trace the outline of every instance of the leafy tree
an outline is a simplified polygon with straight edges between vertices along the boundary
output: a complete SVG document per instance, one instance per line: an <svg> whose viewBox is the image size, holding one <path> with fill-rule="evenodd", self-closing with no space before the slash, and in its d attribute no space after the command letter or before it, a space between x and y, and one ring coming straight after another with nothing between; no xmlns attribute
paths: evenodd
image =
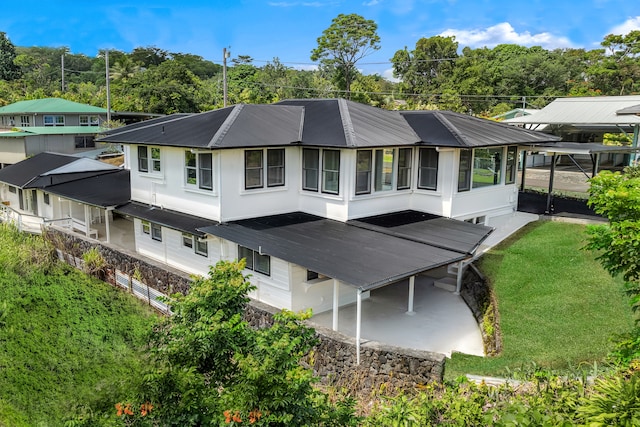
<svg viewBox="0 0 640 427"><path fill-rule="evenodd" d="M317 341L314 331L302 323L304 317L286 311L276 315L272 326L254 330L241 317L248 301L247 294L253 287L242 274L245 261L237 262L220 262L210 269L208 278L199 277L193 282L188 295L176 295L169 300L173 315L154 329L151 339L152 367L138 393L137 400L142 404L120 403L121 417L128 422L149 420L157 425L219 425L233 422L238 425L279 426L335 426L356 425L351 402L343 402L335 407L328 403L327 397L312 387L314 380L312 374L298 363L300 358L309 353ZM145 414L126 413L127 404L131 408L153 408Z"/></svg>
<svg viewBox="0 0 640 427"><path fill-rule="evenodd" d="M6 32L0 32L0 80L12 80L17 79L20 75L19 69L14 62L16 55L15 47L6 35Z"/></svg>
<svg viewBox="0 0 640 427"><path fill-rule="evenodd" d="M340 88L344 89L348 99L350 96L351 84L357 72L355 66L359 60L375 51L380 49L380 38L377 33L377 24L372 20L367 20L358 14L339 14L317 40L318 45L311 53L311 60L320 61L323 66L333 69Z"/></svg>
<svg viewBox="0 0 640 427"><path fill-rule="evenodd" d="M129 56L131 60L135 63L140 65L141 67L148 68L152 66L157 66L166 61L170 59L168 51L156 47L150 46L152 47L138 47L133 50Z"/></svg>
<svg viewBox="0 0 640 427"><path fill-rule="evenodd" d="M220 65L204 59L200 56L191 54L175 53L171 53L172 59L183 64L184 65L197 76L202 79L211 78L222 72L222 66Z"/></svg>
<svg viewBox="0 0 640 427"><path fill-rule="evenodd" d="M402 80L401 87L411 94L431 94L440 93L443 85L451 76L457 57L458 44L453 37L434 36L434 37L419 39L414 50L408 52L407 48L397 51L392 59L394 75Z"/></svg>
<svg viewBox="0 0 640 427"><path fill-rule="evenodd" d="M606 95L622 95L634 93L640 90L640 61L637 57L640 53L640 30L634 30L625 35L618 35L610 34L606 36L601 44L604 49L595 51L599 54L599 58L590 66L587 71L591 78L594 87Z"/></svg>
<svg viewBox="0 0 640 427"><path fill-rule="evenodd" d="M596 212L606 217L610 222L605 225L596 225L588 227L589 239L587 248L599 252L598 258L605 269L614 276L621 275L625 281L627 292L631 298L632 307L635 313L640 315L640 166L625 168L625 173L606 171L602 171L595 177L591 179L589 205L593 207Z"/></svg>

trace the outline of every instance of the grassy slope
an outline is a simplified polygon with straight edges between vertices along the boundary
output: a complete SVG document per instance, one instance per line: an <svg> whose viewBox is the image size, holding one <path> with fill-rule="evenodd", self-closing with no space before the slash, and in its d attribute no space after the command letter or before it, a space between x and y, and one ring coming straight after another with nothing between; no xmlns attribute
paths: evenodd
<svg viewBox="0 0 640 427"><path fill-rule="evenodd" d="M478 266L494 285L498 301L504 347L503 355L493 358L481 358L456 354L447 364L447 379L466 373L501 376L522 369L528 370L535 366L556 369L575 369L587 367L604 359L611 348L610 338L615 334L627 332L632 329L633 321L628 303L622 292L622 283L610 277L594 258L594 254L580 249L585 245L585 226L555 222L537 222L485 255Z"/></svg>
<svg viewBox="0 0 640 427"><path fill-rule="evenodd" d="M143 344L145 334L155 317L152 311L129 296L101 282L91 279L68 267L56 266L46 273L40 271L37 265L18 274L11 270L29 242L13 242L3 226L0 230L0 311L0 383L0 425L60 425L65 418L84 407L113 407L113 399L126 393L126 384L140 371L143 358L134 350Z"/></svg>

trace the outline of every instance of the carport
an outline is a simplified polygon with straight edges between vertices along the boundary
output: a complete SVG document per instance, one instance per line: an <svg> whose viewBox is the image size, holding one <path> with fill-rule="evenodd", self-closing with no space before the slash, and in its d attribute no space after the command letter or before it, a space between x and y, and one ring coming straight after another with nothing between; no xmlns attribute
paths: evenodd
<svg viewBox="0 0 640 427"><path fill-rule="evenodd" d="M415 211L404 211L345 222L336 221L300 212L240 220L202 228L200 231L228 240L256 251L303 267L333 279L332 329L338 331L339 308L338 281L356 290L356 349L358 363L360 359L362 308L362 294L404 280L408 280L407 313L413 313L414 303L415 278L418 274L444 266L463 262L472 257L481 242L485 240L493 229L485 226L450 219ZM458 268L458 292L461 282L462 268Z"/></svg>

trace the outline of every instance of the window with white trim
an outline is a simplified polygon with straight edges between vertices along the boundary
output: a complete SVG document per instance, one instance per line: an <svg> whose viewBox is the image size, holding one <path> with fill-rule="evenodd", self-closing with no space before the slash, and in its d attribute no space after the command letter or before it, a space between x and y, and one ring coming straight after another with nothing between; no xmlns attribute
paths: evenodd
<svg viewBox="0 0 640 427"><path fill-rule="evenodd" d="M437 190L437 182L438 166L439 154L435 148L420 148L419 153L418 185L418 189Z"/></svg>
<svg viewBox="0 0 640 427"><path fill-rule="evenodd" d="M403 190L411 188L412 152L412 148L402 148L398 149L390 148L367 150L358 150L356 154L356 184L355 195L370 194L372 190L376 192L389 191L394 189Z"/></svg>
<svg viewBox="0 0 640 427"><path fill-rule="evenodd" d="M81 135L79 136L75 136L74 138L75 148L91 148L95 147L95 141L94 136L88 135Z"/></svg>
<svg viewBox="0 0 640 427"><path fill-rule="evenodd" d="M144 172L161 173L161 151L159 147L149 147L144 145L140 145L137 150L138 154L138 169L140 172Z"/></svg>
<svg viewBox="0 0 640 427"><path fill-rule="evenodd" d="M151 233L151 229L150 222L148 221L143 221L145 220L141 221L142 233L146 234L150 234Z"/></svg>
<svg viewBox="0 0 640 427"><path fill-rule="evenodd" d="M20 126L23 127L30 127L30 116L26 115L21 115L20 118Z"/></svg>
<svg viewBox="0 0 640 427"><path fill-rule="evenodd" d="M195 236L189 233L182 233L182 238L183 246L193 250L197 254L206 257L208 256L208 243L206 239L202 239Z"/></svg>
<svg viewBox="0 0 640 427"><path fill-rule="evenodd" d="M80 126L99 126L99 118L98 116L86 115L80 115L79 118L79 122Z"/></svg>
<svg viewBox="0 0 640 427"><path fill-rule="evenodd" d="M398 191L399 190L409 189L411 186L412 153L413 152L412 148L400 148L398 151L397 183L396 187Z"/></svg>
<svg viewBox="0 0 640 427"><path fill-rule="evenodd" d="M151 223L151 236L153 240L162 241L162 228L159 224L153 223Z"/></svg>
<svg viewBox="0 0 640 427"><path fill-rule="evenodd" d="M49 193L43 193L43 200L46 205L50 205L50 198Z"/></svg>
<svg viewBox="0 0 640 427"><path fill-rule="evenodd" d="M369 194L371 191L372 160L372 154L371 150L358 150L356 153L356 188L355 193L356 195L365 194Z"/></svg>
<svg viewBox="0 0 640 427"><path fill-rule="evenodd" d="M466 149L460 151L459 165L458 188L458 192L467 191L473 189L502 184L502 158L504 154L504 147L490 147L486 148L477 148L472 150ZM515 161L515 153L512 160ZM513 176L514 181L515 183L515 176ZM509 172L513 174L513 170ZM508 175L507 179L511 179Z"/></svg>
<svg viewBox="0 0 640 427"><path fill-rule="evenodd" d="M239 245L238 246L238 259L246 259L246 264L245 268L251 270L255 271L268 276L270 275L270 256L262 254L249 248Z"/></svg>
<svg viewBox="0 0 640 427"><path fill-rule="evenodd" d="M213 190L213 166L212 153L195 153L190 150L185 150L185 167L186 183L188 186L192 186L207 190Z"/></svg>
<svg viewBox="0 0 640 427"><path fill-rule="evenodd" d="M303 179L302 186L303 190L314 191L318 192L319 170L319 149L303 148L303 152L302 167L303 171L302 178Z"/></svg>
<svg viewBox="0 0 640 427"><path fill-rule="evenodd" d="M340 150L330 150L326 149L322 151L322 193L339 194L340 163Z"/></svg>
<svg viewBox="0 0 640 427"><path fill-rule="evenodd" d="M250 189L263 188L266 179L267 187L285 186L285 149L260 149L258 150L245 150L245 189Z"/></svg>
<svg viewBox="0 0 640 427"><path fill-rule="evenodd" d="M44 126L65 126L65 117L62 115L45 115L44 114L43 119Z"/></svg>

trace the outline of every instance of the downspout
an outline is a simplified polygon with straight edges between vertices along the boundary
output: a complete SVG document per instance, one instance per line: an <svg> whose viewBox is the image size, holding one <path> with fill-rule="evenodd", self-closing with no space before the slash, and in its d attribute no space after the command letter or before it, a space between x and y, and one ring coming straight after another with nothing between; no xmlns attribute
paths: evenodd
<svg viewBox="0 0 640 427"><path fill-rule="evenodd" d="M357 299L356 322L356 359L357 365L360 365L360 351L361 329L361 323L362 301L362 292L359 288L357 291Z"/></svg>
<svg viewBox="0 0 640 427"><path fill-rule="evenodd" d="M640 124L635 124L634 126L634 130L633 134L632 143L631 145L634 149L638 147L638 143L640 131ZM637 152L633 151L630 156L630 161L629 165L631 166L632 165L636 162L637 158Z"/></svg>

